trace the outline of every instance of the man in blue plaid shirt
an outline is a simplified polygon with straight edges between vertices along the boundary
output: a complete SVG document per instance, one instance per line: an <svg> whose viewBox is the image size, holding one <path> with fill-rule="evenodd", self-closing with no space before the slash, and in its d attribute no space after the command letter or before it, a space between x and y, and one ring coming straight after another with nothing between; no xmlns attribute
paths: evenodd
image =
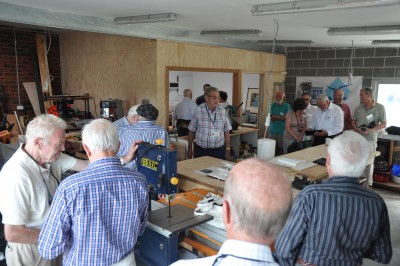
<svg viewBox="0 0 400 266"><path fill-rule="evenodd" d="M63 253L63 265L135 265L134 248L138 238L145 230L148 214L148 194L146 178L140 173L122 166L120 160L115 156L119 145L118 132L111 122L103 119L98 119L93 121L84 128L82 134L82 142L90 162L88 168L83 172L70 176L61 183L57 191L50 209L49 215L43 227L39 237L39 251L41 256L47 259L52 259Z"/></svg>
<svg viewBox="0 0 400 266"><path fill-rule="evenodd" d="M210 86L206 88L204 93L206 102L199 105L194 113L188 128L189 129L188 140L188 148L187 155L189 159L192 158L193 154L192 146L194 138L196 139L194 145L194 157L209 156L222 159L228 159L230 156L230 136L229 132L232 128L224 108L219 105L219 92L217 88Z"/></svg>

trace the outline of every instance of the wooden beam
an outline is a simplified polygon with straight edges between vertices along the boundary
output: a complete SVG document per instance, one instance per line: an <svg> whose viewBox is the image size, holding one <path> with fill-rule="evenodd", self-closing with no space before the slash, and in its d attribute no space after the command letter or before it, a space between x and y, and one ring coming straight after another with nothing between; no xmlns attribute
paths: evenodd
<svg viewBox="0 0 400 266"><path fill-rule="evenodd" d="M52 95L52 90L50 77L48 64L47 53L45 38L43 34L36 34L35 37L36 37L37 55L39 68L40 72L40 76L43 94L44 95ZM45 102L45 107L47 113L47 108L52 105L52 102Z"/></svg>

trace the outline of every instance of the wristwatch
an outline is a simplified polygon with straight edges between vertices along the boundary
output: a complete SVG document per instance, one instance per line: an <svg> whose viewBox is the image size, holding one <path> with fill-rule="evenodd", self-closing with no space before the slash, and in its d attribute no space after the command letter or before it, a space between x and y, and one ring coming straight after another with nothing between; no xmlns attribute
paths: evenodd
<svg viewBox="0 0 400 266"><path fill-rule="evenodd" d="M120 162L122 166L125 166L126 164L123 159L122 157L118 158L120 159Z"/></svg>
<svg viewBox="0 0 400 266"><path fill-rule="evenodd" d="M227 146L226 150L230 150L232 148L228 147Z"/></svg>

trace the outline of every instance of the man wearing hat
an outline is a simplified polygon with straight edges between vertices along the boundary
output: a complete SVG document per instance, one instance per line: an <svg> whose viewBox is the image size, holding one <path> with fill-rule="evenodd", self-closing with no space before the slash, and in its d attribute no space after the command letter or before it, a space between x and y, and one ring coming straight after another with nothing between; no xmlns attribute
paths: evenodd
<svg viewBox="0 0 400 266"><path fill-rule="evenodd" d="M169 139L168 134L165 128L161 126L155 124L155 120L157 119L159 112L152 104L143 104L138 107L136 111L139 116L138 122L132 125L126 126L119 130L120 148L117 154L118 156L125 154L130 148L133 140L142 140L152 144L156 144L156 140L159 139L163 140L163 145L169 148ZM134 166L134 162L132 162L126 166L131 168Z"/></svg>

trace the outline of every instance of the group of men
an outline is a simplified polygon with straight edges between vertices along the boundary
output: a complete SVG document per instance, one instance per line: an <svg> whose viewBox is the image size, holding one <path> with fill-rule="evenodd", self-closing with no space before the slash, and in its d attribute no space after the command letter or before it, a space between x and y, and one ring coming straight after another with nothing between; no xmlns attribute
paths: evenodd
<svg viewBox="0 0 400 266"><path fill-rule="evenodd" d="M0 174L0 208L5 226L5 234L8 241L6 256L9 265L51 265L51 260L63 253L63 265L135 265L134 247L138 238L143 232L147 223L148 195L146 178L137 171L121 164L134 160L137 147L135 140L143 139L139 134L126 140L129 149L123 150L118 146L123 143L123 134L136 127L147 134L158 114L151 106L141 105L136 108L137 117L126 125L118 128L107 120L97 118L85 126L82 132L82 143L90 161L79 160L63 154L66 124L63 120L52 115L40 115L28 123L26 141L5 165ZM292 191L289 180L278 168L258 159L244 160L233 167L225 184L223 207L223 217L227 238L217 255L193 261L178 261L177 265L361 265L364 257L383 263L389 263L392 255L389 219L385 203L378 194L359 185L358 178L365 169L370 151L367 140L361 136L376 132L374 128L367 128L372 122L368 112L377 104L367 105L367 96L362 92L365 101L364 108L354 113L353 128L365 125L366 129L355 132L347 131L333 139L328 147L326 168L330 177L322 185L310 185L299 193L292 206ZM214 145L213 151L218 155L228 151L224 146L229 147L229 125L224 123L226 116L218 106L219 93L216 88L208 87L204 93L206 102L197 107L189 126L189 141L193 141L193 133L196 132L195 153L203 154L204 149L201 145ZM70 170L80 171L61 182L61 173ZM198 131L210 137L198 140ZM275 241L275 251L273 255L270 247ZM194 151L188 150L188 157Z"/></svg>
<svg viewBox="0 0 400 266"><path fill-rule="evenodd" d="M355 110L353 116L350 108L344 101L344 94L342 89L339 88L334 91L332 103L326 94L321 94L316 97L316 106L311 105L311 95L306 92L300 96L306 103L307 108L303 111L307 117L307 129L316 130L313 136L304 136L304 146L310 146L312 141L313 146L319 145L325 143L326 138L332 139L345 130L354 130L367 138L371 142L371 147L376 143L379 130L386 127L386 116L384 107L380 104L375 102L373 98L373 91L369 88L364 88L360 90L360 104ZM269 138L277 140L277 145L276 154L279 155L283 153L283 134L285 130L285 123L286 115L290 110L290 105L284 101L286 94L282 91L277 91L275 97L276 101L271 106L270 114L271 120L270 126L268 130L269 134Z"/></svg>

